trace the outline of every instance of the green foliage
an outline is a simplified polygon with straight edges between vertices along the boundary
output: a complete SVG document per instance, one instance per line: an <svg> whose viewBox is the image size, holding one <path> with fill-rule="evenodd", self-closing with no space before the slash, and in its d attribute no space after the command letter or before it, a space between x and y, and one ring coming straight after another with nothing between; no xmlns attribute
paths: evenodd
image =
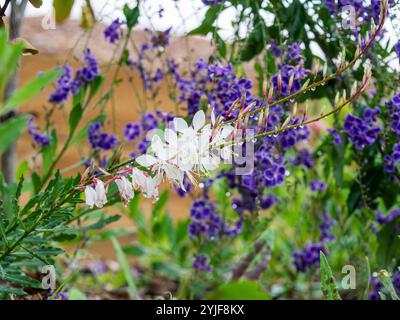
<svg viewBox="0 0 400 320"><path fill-rule="evenodd" d="M249 281L238 281L240 282L235 282L224 284L217 288L215 291L211 292L207 295L207 299L212 300L268 300L270 299L267 294L262 291L259 284L255 282Z"/></svg>
<svg viewBox="0 0 400 320"><path fill-rule="evenodd" d="M331 269L327 260L323 252L321 250L320 254L320 258L321 280L321 285L324 298L324 299L329 300L341 300L338 287L337 285Z"/></svg>
<svg viewBox="0 0 400 320"><path fill-rule="evenodd" d="M29 116L21 116L12 118L4 123L0 124L0 154L6 150L10 144L14 143L20 136L25 128L29 119Z"/></svg>
<svg viewBox="0 0 400 320"><path fill-rule="evenodd" d="M131 29L138 23L138 20L140 16L140 9L138 5L136 7L132 8L131 8L126 4L123 9L123 12L125 16L128 28Z"/></svg>
<svg viewBox="0 0 400 320"><path fill-rule="evenodd" d="M66 20L70 16L73 6L75 2L74 0L53 0L53 5L55 10L56 20L58 22L62 22Z"/></svg>
<svg viewBox="0 0 400 320"><path fill-rule="evenodd" d="M123 274L128 285L128 291L131 299L137 299L137 295L136 288L134 280L132 276L131 270L128 262L117 239L113 238L111 238L117 258L118 261L121 267Z"/></svg>

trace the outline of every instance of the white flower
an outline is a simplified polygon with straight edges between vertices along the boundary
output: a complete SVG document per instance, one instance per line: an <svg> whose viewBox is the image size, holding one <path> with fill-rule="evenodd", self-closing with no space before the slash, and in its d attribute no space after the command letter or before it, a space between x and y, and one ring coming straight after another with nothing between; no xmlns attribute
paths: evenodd
<svg viewBox="0 0 400 320"><path fill-rule="evenodd" d="M85 200L87 205L91 208L93 208L95 204L96 198L96 193L95 189L89 186L88 185L85 189Z"/></svg>
<svg viewBox="0 0 400 320"><path fill-rule="evenodd" d="M99 208L101 208L107 203L106 192L104 184L101 180L96 179L94 180L95 184L95 188L88 186L85 188L85 192L86 204L92 209L95 205Z"/></svg>
<svg viewBox="0 0 400 320"><path fill-rule="evenodd" d="M153 199L153 201L157 201L159 198L159 192L158 187L161 182L161 176L157 175L155 177L147 176L146 179L145 184L142 190L144 197Z"/></svg>
<svg viewBox="0 0 400 320"><path fill-rule="evenodd" d="M221 156L216 152L219 147L225 143L233 131L233 127L229 126L222 126L218 128L213 128L210 124L206 124L206 114L201 110L195 114L191 126L183 118L174 118L172 128L165 129L164 134L153 135L150 147L147 154L140 156L136 159L137 163L149 169L159 175L161 179L165 177L170 181L175 183L185 190L183 183L185 176L189 178L192 183L196 183L195 175L200 175L208 172L208 171L217 169L221 161ZM222 149L222 155L224 159L231 155L230 148ZM215 114L212 112L212 121L214 127L215 125Z"/></svg>
<svg viewBox="0 0 400 320"><path fill-rule="evenodd" d="M120 194L125 204L126 206L130 200L134 197L134 192L132 184L126 177L122 176L122 177L115 180L115 184L116 183Z"/></svg>
<svg viewBox="0 0 400 320"><path fill-rule="evenodd" d="M137 168L133 168L132 173L132 184L135 189L140 189L144 196L144 197L148 198L152 198L154 201L158 200L159 194L158 187L161 182L162 178L160 175L156 175L154 178L150 176L145 174L144 172Z"/></svg>
<svg viewBox="0 0 400 320"><path fill-rule="evenodd" d="M146 176L143 171L142 171L136 167L132 169L132 176L131 174L132 181L132 185L134 189L142 189L145 187L146 181Z"/></svg>

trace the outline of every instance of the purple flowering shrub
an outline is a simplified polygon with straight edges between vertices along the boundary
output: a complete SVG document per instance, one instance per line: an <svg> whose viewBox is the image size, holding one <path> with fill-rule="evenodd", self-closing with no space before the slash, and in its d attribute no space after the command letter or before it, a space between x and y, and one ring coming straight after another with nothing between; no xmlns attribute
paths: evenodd
<svg viewBox="0 0 400 320"><path fill-rule="evenodd" d="M63 281L79 259L78 251L72 259L61 244L79 243L80 251L100 240L111 241L119 263L106 265L97 260L64 286L58 281L59 290L49 291L48 298L64 300L73 297L77 289L89 287L121 289L132 299L143 299L158 280L178 298L211 298L222 285L229 287L237 281L260 284L264 298L393 299L399 292L400 208L398 203L400 186L400 96L398 71L387 68L388 57L399 57L399 45L384 47L385 21L396 8L395 0L382 9L378 1L356 1L357 25L350 33L338 23L347 1L300 2L294 1L270 3L274 10L261 1L204 1L206 17L189 35L211 35L212 54L196 60L178 61L171 58L170 46L175 40L174 29L148 30L144 44L129 43L141 13L139 7L124 6L124 18L113 19L101 34L117 54L107 65L101 63L91 49L84 47L77 69L66 63L53 72L37 75L38 89L52 82L43 126L34 115L16 117L4 131L26 126L36 153L31 163L21 164L17 174L19 181L5 181L1 188L1 227L0 266L7 271L0 281L6 283L7 292L0 285L0 298L11 294L26 295L22 283L7 275L15 273L37 285L28 275L42 268L44 262L62 261L59 276ZM232 149L223 138L221 150L234 155L232 162L207 167L193 150L184 150L182 157L196 157L196 167L190 169L179 167L165 151L166 146L181 156L178 138L186 137L196 150L195 138L205 130L208 143L220 135L222 126L231 127ZM131 110L139 115L135 121L115 118L115 110L107 112L106 104L118 99L116 89L120 83L131 79L138 104ZM233 41L225 40L217 18L227 9L240 11L232 25L237 28ZM357 272L357 289L340 287L341 269L346 265L352 265ZM65 111L68 130L65 140L53 118L54 111ZM60 162L70 150L78 151L82 161L61 169ZM122 216L132 221L136 228L102 229ZM4 105L11 110L24 100L18 97ZM175 105L174 113L162 109L165 102ZM130 243L122 245L118 240L119 236L130 236ZM263 17L267 12L273 15L272 24ZM20 200L23 192L29 194L27 203ZM365 256L372 274L365 272ZM248 29L245 37L240 31L244 24ZM109 65L115 67L116 73L108 72ZM164 13L163 7L157 14L161 20ZM169 94L162 95L164 83ZM242 292L242 298L255 292Z"/></svg>

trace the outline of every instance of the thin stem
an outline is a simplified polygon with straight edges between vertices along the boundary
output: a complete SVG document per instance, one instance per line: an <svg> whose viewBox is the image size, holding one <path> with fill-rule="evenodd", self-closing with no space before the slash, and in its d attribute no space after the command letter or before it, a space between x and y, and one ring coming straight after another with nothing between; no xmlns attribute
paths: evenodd
<svg viewBox="0 0 400 320"><path fill-rule="evenodd" d="M375 32L371 37L371 38L361 51L355 56L353 60L343 67L334 73L319 81L313 83L304 88L297 92L275 101L271 103L267 106L269 108L296 98L302 94L319 86L323 85L327 82L336 78L345 72L353 66L367 51L369 49L379 33L380 33L384 25L387 11L385 10L379 25ZM261 107L248 113L251 115L255 115L265 109L262 105ZM232 119L223 122L222 124L228 124L233 122L237 119Z"/></svg>

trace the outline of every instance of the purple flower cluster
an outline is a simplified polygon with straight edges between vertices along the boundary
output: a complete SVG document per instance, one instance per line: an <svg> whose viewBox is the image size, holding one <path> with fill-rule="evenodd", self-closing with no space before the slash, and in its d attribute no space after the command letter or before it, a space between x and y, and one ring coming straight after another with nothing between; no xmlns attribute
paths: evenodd
<svg viewBox="0 0 400 320"><path fill-rule="evenodd" d="M384 170L389 173L393 173L395 170L395 164L400 162L400 143L396 143L393 147L393 154L391 155L385 155L384 157L384 161L385 165L384 166Z"/></svg>
<svg viewBox="0 0 400 320"><path fill-rule="evenodd" d="M105 28L104 33L105 38L110 42L108 43L115 44L121 37L122 33L121 28L122 23L117 17L111 24Z"/></svg>
<svg viewBox="0 0 400 320"><path fill-rule="evenodd" d="M275 195L272 193L269 194L265 196L262 196L260 200L260 207L265 210L269 209L277 203L279 202L279 198Z"/></svg>
<svg viewBox="0 0 400 320"><path fill-rule="evenodd" d="M141 120L141 124L143 131L148 131L157 128L158 124L158 120L157 120L156 116L151 113L146 113L142 115Z"/></svg>
<svg viewBox="0 0 400 320"><path fill-rule="evenodd" d="M66 65L62 67L62 73L60 77L58 78L57 82L57 86L55 90L49 97L49 102L53 104L59 104L63 103L68 99L71 88L72 70L71 66Z"/></svg>
<svg viewBox="0 0 400 320"><path fill-rule="evenodd" d="M362 150L367 146L373 144L377 138L381 130L381 128L375 124L377 117L380 113L380 109L378 108L373 109L367 108L364 112L364 117L363 119L350 114L347 115L344 124L344 132L348 134L349 138L349 141L353 143L358 150Z"/></svg>
<svg viewBox="0 0 400 320"><path fill-rule="evenodd" d="M303 166L306 168L312 168L312 167L314 164L314 160L312 155L307 149L303 148L297 152L297 154L295 158L291 159L291 163L296 166Z"/></svg>
<svg viewBox="0 0 400 320"><path fill-rule="evenodd" d="M320 264L320 251L324 252L324 254L327 254L327 251L323 243L307 243L303 248L303 250L298 252L297 251L292 254L292 259L293 264L298 272L305 272L309 269Z"/></svg>
<svg viewBox="0 0 400 320"><path fill-rule="evenodd" d="M127 123L124 129L124 135L127 141L133 141L141 135L141 128L139 124L137 123Z"/></svg>
<svg viewBox="0 0 400 320"><path fill-rule="evenodd" d="M382 0L369 0L371 1L359 0L354 1L346 0L324 0L324 5L328 8L330 15L336 14L340 14L341 10L346 6L352 6L357 14L358 20L368 24L372 17L376 23L378 23L380 15L381 4ZM394 5L394 0L389 0L390 7Z"/></svg>
<svg viewBox="0 0 400 320"><path fill-rule="evenodd" d="M94 122L89 125L88 130L88 139L90 144L92 148L97 149L101 149L105 151L114 149L119 143L118 139L115 135L106 133L100 131L103 125L99 122Z"/></svg>
<svg viewBox="0 0 400 320"><path fill-rule="evenodd" d="M313 180L312 180L310 184L310 188L312 192L320 192L325 190L326 189L326 185L323 181Z"/></svg>
<svg viewBox="0 0 400 320"><path fill-rule="evenodd" d="M391 121L391 130L397 134L399 140L400 138L400 93L396 94L392 99L387 102L386 103L387 109L388 109Z"/></svg>
<svg viewBox="0 0 400 320"><path fill-rule="evenodd" d="M61 75L58 79L56 89L50 94L49 98L49 102L53 104L60 104L65 103L71 93L73 94L77 94L81 87L89 83L95 79L100 73L98 62L91 52L89 48L86 48L84 55L84 66L76 71L74 78L72 80L72 68L67 65L63 67L63 71Z"/></svg>
<svg viewBox="0 0 400 320"><path fill-rule="evenodd" d="M310 134L310 129L306 126L302 126L304 127L298 127L291 129L285 131L278 135L277 139L284 150L286 150L293 147L298 143L301 141L307 140ZM289 125L297 124L300 120L297 118L291 121L290 120Z"/></svg>
<svg viewBox="0 0 400 320"><path fill-rule="evenodd" d="M386 216L379 210L376 211L376 221L381 225L383 225L391 222L397 219L400 215L400 209L396 208L397 209L394 209L387 215Z"/></svg>
<svg viewBox="0 0 400 320"><path fill-rule="evenodd" d="M320 233L321 231L320 238L320 242L328 241L332 241L336 238L332 235L331 230L331 228L336 224L335 220L328 214L330 213L325 212L323 215L322 219L322 223L320 225Z"/></svg>
<svg viewBox="0 0 400 320"><path fill-rule="evenodd" d="M384 289L384 287L380 280L377 277L371 276L370 283L371 287L372 285L372 290L369 294L368 299L371 300L381 300L379 293L380 292ZM398 295L400 295L400 272L398 271L394 271L391 277L392 283Z"/></svg>
<svg viewBox="0 0 400 320"><path fill-rule="evenodd" d="M193 268L199 271L203 271L210 272L212 271L212 268L209 263L209 258L208 256L200 255L196 255L193 261Z"/></svg>
<svg viewBox="0 0 400 320"><path fill-rule="evenodd" d="M397 55L399 58L400 60L400 40L395 46L395 50L397 54Z"/></svg>
<svg viewBox="0 0 400 320"><path fill-rule="evenodd" d="M48 145L50 142L49 136L39 131L37 126L33 123L34 117L31 117L28 123L28 131L29 133L32 137L34 141L37 145L44 146Z"/></svg>
<svg viewBox="0 0 400 320"><path fill-rule="evenodd" d="M189 232L192 238L195 238L203 236L207 239L213 240L225 235L228 236L234 236L241 232L242 226L242 220L241 216L235 223L234 226L230 226L216 211L216 205L205 199L194 201L190 210L190 214L192 221L189 226Z"/></svg>
<svg viewBox="0 0 400 320"><path fill-rule="evenodd" d="M325 244L326 241L331 241L335 239L335 238L331 232L331 228L335 225L335 221L326 211L322 217L321 225L319 225L320 231L320 241L317 243L308 243L303 247L302 251L297 251L293 252L292 256L292 260L293 264L298 272L304 272L313 267L319 265L320 261L319 257L321 250L327 256L327 250Z"/></svg>
<svg viewBox="0 0 400 320"><path fill-rule="evenodd" d="M295 93L301 89L301 80L307 76L308 72L304 67L304 57L301 55L302 51L300 42L296 42L289 46L285 49L283 59L284 63L278 67L278 71L271 79L271 81L274 86L274 90L281 95L287 95ZM292 83L290 83L291 76L292 78L293 76ZM275 49L274 49L275 53L279 52Z"/></svg>
<svg viewBox="0 0 400 320"><path fill-rule="evenodd" d="M258 100L251 94L252 82L245 78L237 78L236 73L231 64L225 66L209 64L202 59L196 62L193 70L188 78L183 77L178 70L178 65L173 61L169 61L169 72L174 76L174 80L177 86L180 91L179 100L186 103L189 116L194 114L200 109L201 101L206 98L208 104L214 109L217 115L221 114L225 115L226 111L232 106L233 102L246 96L246 105Z"/></svg>

